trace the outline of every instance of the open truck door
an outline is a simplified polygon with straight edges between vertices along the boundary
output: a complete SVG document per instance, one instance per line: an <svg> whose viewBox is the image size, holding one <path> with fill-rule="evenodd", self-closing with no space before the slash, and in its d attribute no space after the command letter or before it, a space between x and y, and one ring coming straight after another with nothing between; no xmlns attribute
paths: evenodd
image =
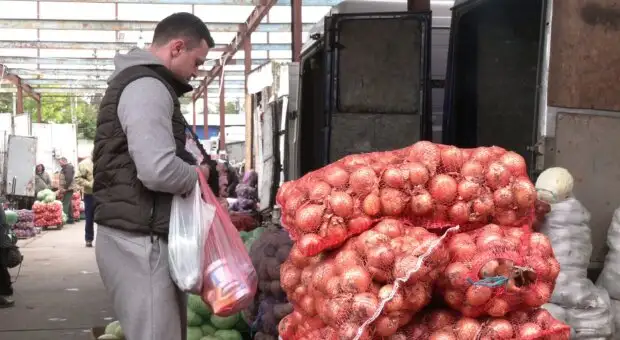
<svg viewBox="0 0 620 340"><path fill-rule="evenodd" d="M406 8L406 2L345 2L333 9L331 14L325 17L310 34L312 39L302 51L299 105L289 125L289 181L350 154L389 150L405 147L423 139L431 139L430 76L430 46L431 14L389 11L394 8Z"/></svg>
<svg viewBox="0 0 620 340"><path fill-rule="evenodd" d="M593 249L591 269L601 268L606 251L605 241L613 212L620 204L620 182L617 177L620 172L620 99L617 92L620 69L617 59L620 48L617 42L620 13L617 0L457 0L453 9L442 142L463 147L472 147L480 145L497 145L517 151L527 159L532 178L545 168L556 166L567 168L575 178L574 194L590 211Z"/></svg>

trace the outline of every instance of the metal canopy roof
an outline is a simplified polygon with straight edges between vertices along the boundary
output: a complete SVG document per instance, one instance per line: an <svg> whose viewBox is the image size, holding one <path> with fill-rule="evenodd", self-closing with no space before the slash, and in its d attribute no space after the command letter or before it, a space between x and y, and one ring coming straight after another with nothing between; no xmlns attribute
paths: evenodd
<svg viewBox="0 0 620 340"><path fill-rule="evenodd" d="M254 32L251 37L252 69L271 60L291 60L291 45L290 0L281 0L274 4L275 0L49 0L42 1L26 0L0 1L0 70L5 69L13 76L17 76L26 95L33 91L46 95L50 93L85 94L102 93L105 88L105 82L113 70L113 55L118 52L123 53L137 46L148 44L157 21L174 12L192 11L206 22L216 42L216 47L209 52L208 61L201 69L200 77L210 76L208 83L223 70L225 75L225 97L243 96L244 84L243 34L239 33L245 31ZM302 31L307 32L338 0L304 0ZM219 94L219 80L207 85L209 94ZM16 87L3 85L0 92L14 92ZM222 57L226 60L225 66L221 63ZM194 86L198 88L199 82L193 82ZM9 79L6 73L4 84ZM267 13L274 6L271 15ZM13 84L16 78L10 78Z"/></svg>

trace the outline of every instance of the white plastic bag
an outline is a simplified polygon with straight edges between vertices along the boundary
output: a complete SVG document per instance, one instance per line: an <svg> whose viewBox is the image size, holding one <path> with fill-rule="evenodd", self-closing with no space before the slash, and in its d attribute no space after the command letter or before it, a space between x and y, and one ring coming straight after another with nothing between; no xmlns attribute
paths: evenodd
<svg viewBox="0 0 620 340"><path fill-rule="evenodd" d="M202 280L204 264L204 249L206 241L215 213L214 207L204 202L201 197L201 191L198 182L193 191L186 197L174 196L172 201L168 242L168 256L171 276L181 291L196 294L200 294L202 287Z"/></svg>
<svg viewBox="0 0 620 340"><path fill-rule="evenodd" d="M590 215L586 208L576 199L572 197L564 201L551 205L551 211L546 215L546 219L540 230L551 241L555 256L562 267L550 302L565 308L586 308L596 306L598 297L596 286L586 277L592 251L591 232L589 227Z"/></svg>
<svg viewBox="0 0 620 340"><path fill-rule="evenodd" d="M604 288L608 291L611 298L615 300L620 300L620 208L615 210L607 235L607 244L609 248L604 264L604 267L597 281L597 285L598 285Z"/></svg>
<svg viewBox="0 0 620 340"><path fill-rule="evenodd" d="M574 339L609 339L614 333L614 322L612 312L611 303L607 291L599 287L595 287L597 299L590 308L567 308L567 322L575 331Z"/></svg>
<svg viewBox="0 0 620 340"><path fill-rule="evenodd" d="M615 332L613 337L611 338L614 340L620 340L620 301L612 299L611 301L612 313L614 320Z"/></svg>

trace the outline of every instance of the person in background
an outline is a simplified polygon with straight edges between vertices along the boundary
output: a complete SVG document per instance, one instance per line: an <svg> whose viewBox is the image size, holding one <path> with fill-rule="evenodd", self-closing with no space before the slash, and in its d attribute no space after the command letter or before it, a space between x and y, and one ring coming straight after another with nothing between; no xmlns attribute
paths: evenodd
<svg viewBox="0 0 620 340"><path fill-rule="evenodd" d="M85 218L86 218L85 227L85 237L86 247L91 247L94 240L94 211L93 184L94 180L93 175L93 163L91 157L85 157L78 165L78 171L75 180L77 185L82 189L83 195Z"/></svg>
<svg viewBox="0 0 620 340"><path fill-rule="evenodd" d="M74 223L72 211L72 197L75 190L75 170L73 165L68 162L67 158L63 157L59 161L61 167L59 185L59 193L62 198L63 210L67 217L67 224L72 224Z"/></svg>
<svg viewBox="0 0 620 340"><path fill-rule="evenodd" d="M51 187L51 180L49 175L45 170L45 168L43 164L39 164L36 166L35 173L35 198L39 192L43 190L48 189Z"/></svg>
<svg viewBox="0 0 620 340"><path fill-rule="evenodd" d="M186 339L187 305L186 294L178 289L170 275L168 255L168 235L173 195L185 195L195 189L198 179L198 171L208 178L214 165L197 166L195 157L191 157L185 150L187 125L181 111L179 97L193 89L188 82L197 75L198 69L205 61L208 50L215 44L203 20L190 13L174 13L158 23L154 31L152 44L146 49L134 49L126 54L117 54L114 58L115 70L108 80L108 86L99 108L93 155L94 177L93 195L95 199L94 222L98 224L95 251L100 275L127 339L136 340L175 340Z"/></svg>
<svg viewBox="0 0 620 340"><path fill-rule="evenodd" d="M13 243L10 234L10 227L6 222L6 216L3 207L0 205L0 308L6 308L14 306L14 300L12 299L13 291L11 277L6 262L8 249Z"/></svg>

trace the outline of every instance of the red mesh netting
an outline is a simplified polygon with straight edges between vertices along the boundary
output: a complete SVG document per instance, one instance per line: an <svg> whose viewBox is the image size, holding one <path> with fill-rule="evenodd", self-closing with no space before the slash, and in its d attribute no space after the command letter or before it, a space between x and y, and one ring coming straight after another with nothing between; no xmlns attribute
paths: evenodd
<svg viewBox="0 0 620 340"><path fill-rule="evenodd" d="M448 242L448 249L450 253L450 263L441 274L437 282L438 290L443 296L446 303L451 307L469 317L489 316L500 317L511 311L539 307L548 302L554 289L556 279L561 268L554 256L550 242L545 235L531 231L528 227L518 228L509 228L490 224L482 228L472 231L454 235Z"/></svg>
<svg viewBox="0 0 620 340"><path fill-rule="evenodd" d="M377 326L374 331L366 331L358 339L363 340L510 340L514 339L523 340L569 340L571 327L553 318L549 312L543 309L535 309L513 312L503 318L486 318L476 319L463 316L451 310L440 309L426 310L412 321L403 325L389 337L378 336L378 331L391 332L397 322L385 322ZM326 325L319 317L310 317L296 310L281 321L279 325L279 333L283 340L293 339L298 340L313 340L320 339L333 340L350 339L354 338L357 329L350 327L336 328Z"/></svg>
<svg viewBox="0 0 620 340"><path fill-rule="evenodd" d="M314 334L321 329L327 327L335 331L341 340L354 339L356 332L390 336L400 327L408 323L414 315L430 302L434 283L449 261L449 255L444 244L448 233L440 237L423 228L406 225L395 219L384 219L371 229L351 238L341 248L312 257L304 257L296 243L291 250L289 258L281 267L280 282L290 301L298 311L308 318L311 328L303 328L303 332L291 337L280 334L284 339L304 339L300 335ZM283 321L285 326L289 319Z"/></svg>
<svg viewBox="0 0 620 340"><path fill-rule="evenodd" d="M465 149L423 141L403 149L393 151L351 155L325 167L308 174L298 180L283 184L277 194L277 202L283 209L282 223L299 245L303 255L312 256L324 250L339 246L349 237L367 230L379 220L386 217L397 218L428 229L439 229L460 224L462 229L472 229L492 222L507 226L518 226L532 223L536 193L535 188L527 176L525 161L521 156L498 147L481 147L473 149Z"/></svg>

